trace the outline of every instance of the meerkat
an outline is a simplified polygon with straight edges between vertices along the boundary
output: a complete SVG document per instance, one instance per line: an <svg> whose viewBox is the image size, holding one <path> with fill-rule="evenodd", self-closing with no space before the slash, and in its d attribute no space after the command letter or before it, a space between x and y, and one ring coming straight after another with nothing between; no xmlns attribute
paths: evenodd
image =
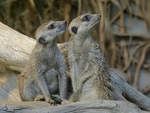
<svg viewBox="0 0 150 113"><path fill-rule="evenodd" d="M78 17L73 20L72 21L69 26L69 33L70 31L72 41L70 42L69 53L68 53L70 68L72 81L73 91L81 94L79 95L81 96L76 96L79 94L72 94L79 98L76 99L82 101L82 100L105 99L112 98L112 95L110 89L109 90L106 86L105 88L105 83L109 77L104 77L109 75L105 74L105 69L104 64L105 66L105 60L99 48L99 46L92 38L90 34L91 29L98 23L100 19L100 15L94 14L96 15L89 14L85 14ZM75 97L71 99L74 101L76 101Z"/></svg>
<svg viewBox="0 0 150 113"><path fill-rule="evenodd" d="M21 98L24 101L30 101L39 100L44 97L45 101L54 104L55 101L51 97L56 94L60 95L60 98L65 100L67 97L67 85L66 66L64 58L57 46L57 37L62 34L66 31L67 23L66 21L49 21L49 22L42 25L38 28L35 35L36 39L36 44L31 54L28 62L25 68L21 74L18 79L18 83L19 91Z"/></svg>
<svg viewBox="0 0 150 113"><path fill-rule="evenodd" d="M91 14L87 13L73 19L69 26L69 31L71 35L71 40L69 46L69 50L68 55L72 81L73 91L74 92L70 100L71 101L75 102L76 101L95 100L100 99L114 99L119 95L136 104L140 107L146 110L150 110L150 99L139 92L135 89L133 88L127 83L115 72L107 66L105 59L101 51L99 44L94 40L90 34L90 32L97 23L99 23L100 19L100 15L98 14Z"/></svg>

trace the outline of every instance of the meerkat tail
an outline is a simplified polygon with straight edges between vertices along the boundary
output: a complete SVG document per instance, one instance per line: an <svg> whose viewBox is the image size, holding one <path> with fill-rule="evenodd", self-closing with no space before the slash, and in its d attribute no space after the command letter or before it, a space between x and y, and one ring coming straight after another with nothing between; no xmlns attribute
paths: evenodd
<svg viewBox="0 0 150 113"><path fill-rule="evenodd" d="M111 76L111 86L112 86L114 90L121 92L122 95L128 100L134 103L140 107L140 108L150 111L150 98L149 98L141 93L141 92L138 91L127 83L125 80L120 77L120 75L113 70L111 69L109 69L109 72Z"/></svg>
<svg viewBox="0 0 150 113"><path fill-rule="evenodd" d="M140 92L138 91L127 83L124 83L123 93L122 93L124 97L131 101L132 102L136 104L140 107L146 110L149 110L150 112L150 98L147 97Z"/></svg>

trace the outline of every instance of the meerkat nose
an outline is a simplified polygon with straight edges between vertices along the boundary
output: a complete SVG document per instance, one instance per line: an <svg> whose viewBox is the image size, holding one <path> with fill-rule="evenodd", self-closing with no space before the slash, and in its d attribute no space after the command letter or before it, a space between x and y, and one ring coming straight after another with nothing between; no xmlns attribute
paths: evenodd
<svg viewBox="0 0 150 113"><path fill-rule="evenodd" d="M42 44L46 44L47 43L45 39L42 37L39 38L39 43Z"/></svg>

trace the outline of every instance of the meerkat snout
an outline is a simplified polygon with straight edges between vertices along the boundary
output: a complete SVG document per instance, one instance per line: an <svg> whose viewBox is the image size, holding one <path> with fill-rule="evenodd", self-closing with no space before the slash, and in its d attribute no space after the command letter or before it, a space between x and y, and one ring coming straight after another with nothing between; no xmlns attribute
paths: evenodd
<svg viewBox="0 0 150 113"><path fill-rule="evenodd" d="M45 37L40 37L38 41L39 41L39 43L44 45L48 43L47 42L44 38Z"/></svg>

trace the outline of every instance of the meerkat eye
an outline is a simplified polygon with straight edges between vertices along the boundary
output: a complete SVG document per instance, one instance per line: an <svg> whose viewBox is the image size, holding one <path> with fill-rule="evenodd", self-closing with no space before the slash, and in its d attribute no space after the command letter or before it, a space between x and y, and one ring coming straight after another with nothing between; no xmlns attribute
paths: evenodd
<svg viewBox="0 0 150 113"><path fill-rule="evenodd" d="M85 15L82 19L82 21L90 21L91 18L90 15Z"/></svg>
<svg viewBox="0 0 150 113"><path fill-rule="evenodd" d="M54 24L50 24L48 27L49 31L50 29L54 29L55 27L55 25Z"/></svg>
<svg viewBox="0 0 150 113"><path fill-rule="evenodd" d="M74 26L71 28L72 32L76 34L78 29L76 26Z"/></svg>

